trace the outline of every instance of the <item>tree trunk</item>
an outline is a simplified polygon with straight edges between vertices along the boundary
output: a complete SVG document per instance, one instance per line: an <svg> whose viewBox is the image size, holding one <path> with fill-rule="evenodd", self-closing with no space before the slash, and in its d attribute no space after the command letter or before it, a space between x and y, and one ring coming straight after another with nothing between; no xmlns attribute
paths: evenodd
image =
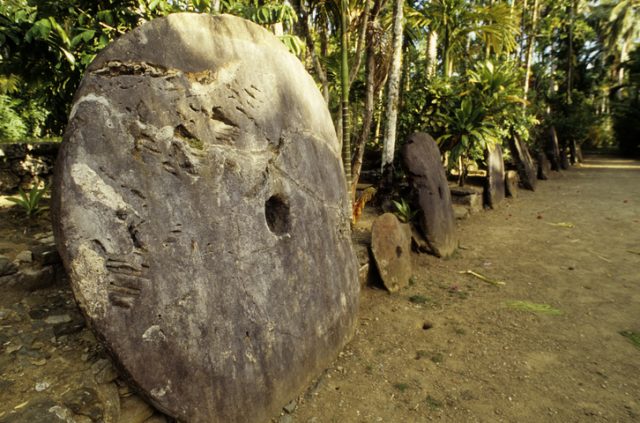
<svg viewBox="0 0 640 423"><path fill-rule="evenodd" d="M324 99L327 104L329 103L329 86L326 73L316 53L314 40L311 34L308 11L306 9L304 4L300 1L295 3L299 17L300 17L298 21L300 33L302 34L315 71L316 75L320 81L322 88L322 94Z"/></svg>
<svg viewBox="0 0 640 423"><path fill-rule="evenodd" d="M367 23L366 34L366 38L368 41L366 45L366 80L365 109L363 119L362 128L356 143L354 156L352 162L352 175L351 192L355 193L362 167L366 144L370 136L374 112L375 90L376 59L375 50L376 46L374 42L378 16L382 5L383 0L375 0L371 15Z"/></svg>
<svg viewBox="0 0 640 423"><path fill-rule="evenodd" d="M342 121L342 158L348 192L348 210L351 210L354 192L351 191L351 150L349 108L349 79L348 56L348 0L341 0L341 99Z"/></svg>
<svg viewBox="0 0 640 423"><path fill-rule="evenodd" d="M214 14L219 14L221 9L221 4L220 0L212 0L211 3L211 13Z"/></svg>
<svg viewBox="0 0 640 423"><path fill-rule="evenodd" d="M429 79L435 76L437 67L437 55L438 33L435 31L431 30L428 37L427 42L427 50L426 55L427 59L426 68L426 74Z"/></svg>
<svg viewBox="0 0 640 423"><path fill-rule="evenodd" d="M567 91L566 96L568 105L572 103L572 93L574 73L574 24L575 16L577 5L577 0L572 0L571 4L569 7L569 14L570 18L569 25L569 40L568 38L569 46L568 60L567 79Z"/></svg>
<svg viewBox="0 0 640 423"><path fill-rule="evenodd" d="M525 70L524 91L524 99L523 108L526 108L526 102L530 85L531 72L532 68L533 54L535 47L535 43L537 28L537 18L538 12L539 0L534 0L532 21L528 38L526 54Z"/></svg>
<svg viewBox="0 0 640 423"><path fill-rule="evenodd" d="M400 80L402 68L403 30L403 10L404 0L396 0L394 10L393 39L393 55L389 78L387 109L386 113L387 119L386 131L383 148L382 165L382 170L393 163L396 138L396 130L398 110L398 101L400 85Z"/></svg>

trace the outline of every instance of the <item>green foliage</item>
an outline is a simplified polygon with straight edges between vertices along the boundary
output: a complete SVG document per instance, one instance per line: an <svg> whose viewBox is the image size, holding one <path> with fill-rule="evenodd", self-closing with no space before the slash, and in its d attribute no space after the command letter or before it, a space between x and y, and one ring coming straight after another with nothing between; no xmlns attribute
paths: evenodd
<svg viewBox="0 0 640 423"><path fill-rule="evenodd" d="M34 217L49 208L40 204L48 188L46 186L40 189L36 186L33 186L31 190L25 193L22 189L19 189L19 197L10 197L6 199L13 202L22 208L28 218Z"/></svg>
<svg viewBox="0 0 640 423"><path fill-rule="evenodd" d="M572 97L571 103L568 103L565 96L561 95L551 99L552 108L554 112L549 119L550 124L555 126L559 140L563 143L570 141L574 141L581 143L587 140L593 128L597 123L595 119L595 110L591 99L588 99L581 91L574 91Z"/></svg>
<svg viewBox="0 0 640 423"><path fill-rule="evenodd" d="M632 54L631 60L625 65L628 72L628 84L620 89L616 94L616 98L612 105L613 111L613 129L621 152L626 155L633 156L640 156L640 48L635 50Z"/></svg>
<svg viewBox="0 0 640 423"><path fill-rule="evenodd" d="M16 112L16 107L19 102L5 95L0 95L0 140L5 141L12 141L17 140L25 136L27 132L27 127L17 111Z"/></svg>
<svg viewBox="0 0 640 423"><path fill-rule="evenodd" d="M406 223L411 222L416 215L418 211L416 210L412 210L410 205L405 199L401 199L400 202L394 200L392 201L396 209L395 214L401 222Z"/></svg>
<svg viewBox="0 0 640 423"><path fill-rule="evenodd" d="M640 349L640 333L632 331L620 331L619 334L628 339L635 347Z"/></svg>
<svg viewBox="0 0 640 423"><path fill-rule="evenodd" d="M425 304L428 302L428 298L421 295L413 295L409 297L409 301L412 303L417 304Z"/></svg>

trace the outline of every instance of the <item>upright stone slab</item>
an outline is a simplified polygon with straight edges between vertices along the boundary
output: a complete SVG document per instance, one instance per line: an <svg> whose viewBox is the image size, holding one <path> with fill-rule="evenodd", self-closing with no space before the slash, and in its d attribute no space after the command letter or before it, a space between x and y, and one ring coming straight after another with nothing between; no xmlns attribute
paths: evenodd
<svg viewBox="0 0 640 423"><path fill-rule="evenodd" d="M570 168L571 164L570 165L569 155L566 148L563 147L560 151L560 165L561 169L566 170Z"/></svg>
<svg viewBox="0 0 640 423"><path fill-rule="evenodd" d="M371 247L374 259L381 278L384 285L390 292L395 292L402 288L406 287L412 275L411 252L411 230L409 224L401 224L393 213L384 213L375 219L371 228Z"/></svg>
<svg viewBox="0 0 640 423"><path fill-rule="evenodd" d="M535 191L537 180L537 169L526 145L516 133L509 139L511 152L517 168L520 178L520 182L524 188Z"/></svg>
<svg viewBox="0 0 640 423"><path fill-rule="evenodd" d="M543 180L548 180L551 169L551 166L549 160L544 152L539 152L537 156L538 173L537 174L538 179Z"/></svg>
<svg viewBox="0 0 640 423"><path fill-rule="evenodd" d="M551 166L551 170L556 171L561 171L561 165L560 148L557 133L554 126L549 127L549 134L545 148L545 152L549 160Z"/></svg>
<svg viewBox="0 0 640 423"><path fill-rule="evenodd" d="M338 142L329 112L312 78L306 73L301 63L268 31L239 17L189 14L176 14L150 22L122 37L100 53L88 69L75 97L57 168L54 204L57 243L79 305L124 372L158 408L182 421L193 423L266 422L294 397L336 356L354 330L359 290L356 260L350 240L350 216Z"/></svg>
<svg viewBox="0 0 640 423"><path fill-rule="evenodd" d="M432 137L424 133L414 133L408 139L401 151L402 160L412 187L416 192L419 204L422 212L419 219L419 223L431 251L437 256L444 257L451 255L457 247L457 240L455 232L455 218L452 206L451 194L448 185L444 169L441 162L439 149Z"/></svg>
<svg viewBox="0 0 640 423"><path fill-rule="evenodd" d="M487 166L487 174L486 183L484 191L484 196L485 204L491 208L495 208L505 197L505 172L504 163L501 145L497 143L492 149L488 149L485 153L485 157Z"/></svg>
<svg viewBox="0 0 640 423"><path fill-rule="evenodd" d="M517 171L513 170L507 170L505 173L505 192L508 197L516 198L518 194L519 177Z"/></svg>

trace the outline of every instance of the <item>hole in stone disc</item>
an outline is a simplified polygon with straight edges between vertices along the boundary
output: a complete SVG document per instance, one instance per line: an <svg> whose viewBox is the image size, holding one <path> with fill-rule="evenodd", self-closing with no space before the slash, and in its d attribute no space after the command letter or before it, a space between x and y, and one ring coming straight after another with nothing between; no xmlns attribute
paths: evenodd
<svg viewBox="0 0 640 423"><path fill-rule="evenodd" d="M283 198L278 195L273 195L265 202L265 213L267 224L271 232L277 235L283 234L289 232L290 214L289 205L285 202Z"/></svg>

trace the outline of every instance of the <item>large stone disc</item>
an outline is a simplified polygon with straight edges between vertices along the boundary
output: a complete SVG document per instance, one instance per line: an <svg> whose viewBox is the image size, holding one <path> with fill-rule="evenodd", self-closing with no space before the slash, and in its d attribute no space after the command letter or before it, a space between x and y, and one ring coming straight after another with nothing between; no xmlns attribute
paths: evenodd
<svg viewBox="0 0 640 423"><path fill-rule="evenodd" d="M178 14L150 22L118 39L94 60L77 91L58 163L54 204L56 239L79 305L124 372L157 407L184 422L266 422L332 360L354 330L358 299L357 262L351 245L346 188L334 126L321 94L299 61L269 32L243 19L229 16Z"/></svg>

